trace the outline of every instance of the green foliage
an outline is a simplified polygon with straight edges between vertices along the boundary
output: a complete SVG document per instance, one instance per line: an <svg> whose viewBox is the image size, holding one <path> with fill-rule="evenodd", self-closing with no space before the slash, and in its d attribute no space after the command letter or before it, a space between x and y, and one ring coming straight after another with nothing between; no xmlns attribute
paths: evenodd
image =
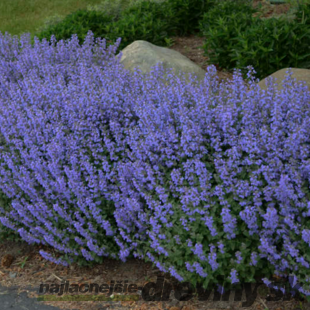
<svg viewBox="0 0 310 310"><path fill-rule="evenodd" d="M308 4L308 5L310 4L310 0L286 0L284 1L292 6L294 6L301 7L303 5Z"/></svg>
<svg viewBox="0 0 310 310"><path fill-rule="evenodd" d="M242 13L246 14L250 16L254 13L259 13L259 10L253 8L249 1L237 0L236 1L226 0L223 1L215 0L212 7L202 16L203 20L199 23L201 29L201 22L204 26L202 27L213 26L217 24L217 20L221 17L227 17L228 19L232 19L234 13Z"/></svg>
<svg viewBox="0 0 310 310"><path fill-rule="evenodd" d="M215 63L220 65L220 67L228 69L234 68L236 64L228 55L229 52L235 48L235 42L233 39L237 36L238 32L243 32L248 28L250 28L253 22L252 14L256 12L254 9L245 4L226 1L218 4L213 8L203 15L203 17L200 23L200 30L206 37L206 41L203 47L207 56L209 57L211 63ZM209 49L213 50L209 54Z"/></svg>
<svg viewBox="0 0 310 310"><path fill-rule="evenodd" d="M292 22L288 23L285 19L278 19L272 18L264 20L254 17L248 12L241 11L235 14L234 3L225 2L205 14L201 23L201 30L206 37L206 41L203 46L205 53L209 58L211 63L215 63L223 68L230 69L237 68L241 69L244 79L246 76L246 66L251 65L254 67L258 78L262 79L276 71L288 67L309 68L310 55L308 48L308 43L310 40L310 30L308 25L304 23ZM226 12L223 17L219 17L219 11ZM229 8L233 12L229 15Z"/></svg>
<svg viewBox="0 0 310 310"><path fill-rule="evenodd" d="M120 16L122 11L129 6L129 1L127 0L115 0L112 2L109 0L105 0L100 3L101 4L95 5L89 5L86 10L93 11L104 13L109 16L113 18L113 20L118 20Z"/></svg>
<svg viewBox="0 0 310 310"><path fill-rule="evenodd" d="M17 263L17 265L20 265L20 268L23 269L29 257L27 256L26 256L23 261Z"/></svg>
<svg viewBox="0 0 310 310"><path fill-rule="evenodd" d="M90 5L86 8L91 11L97 11L105 13L110 16L113 17L114 20L118 20L120 18L121 14L124 10L129 8L142 2L143 1L150 1L156 3L161 3L168 0L115 0L113 1L109 0L105 0L100 3L101 4L95 5Z"/></svg>
<svg viewBox="0 0 310 310"><path fill-rule="evenodd" d="M174 12L173 17L172 15L170 21L177 29L177 33L181 36L193 34L199 30L199 21L204 13L205 13L215 5L216 0L168 0L167 4Z"/></svg>
<svg viewBox="0 0 310 310"><path fill-rule="evenodd" d="M310 24L310 3L302 5L298 9L296 13L296 22L300 23L304 23L309 26Z"/></svg>
<svg viewBox="0 0 310 310"><path fill-rule="evenodd" d="M113 45L119 37L123 38L118 49L122 49L136 40L144 40L156 45L163 46L167 46L167 40L169 40L168 33L175 33L177 27L171 27L169 21L170 17L173 15L173 11L160 4L151 2L144 1L123 11L122 16L119 20L106 26L105 30Z"/></svg>
<svg viewBox="0 0 310 310"><path fill-rule="evenodd" d="M15 231L1 224L1 221L0 223L0 242L4 240L14 241L18 242L23 241L19 234ZM10 210L11 199L6 196L1 190L0 193L0 207L7 211Z"/></svg>
<svg viewBox="0 0 310 310"><path fill-rule="evenodd" d="M163 19L169 22L170 25L176 27L179 35L183 35L197 32L199 26L198 22L202 14L212 7L217 0L118 0L112 3L108 0L105 0L102 4L95 6L89 7L89 9L98 10L102 12L108 12L109 15L114 16L115 19L119 19L128 14L131 14L136 11L141 12L141 7L151 13L154 19ZM167 14L161 14L166 12L167 9L170 13L167 20ZM145 6L146 3L156 4L149 6Z"/></svg>
<svg viewBox="0 0 310 310"><path fill-rule="evenodd" d="M79 43L82 44L89 30L93 32L95 37L100 37L104 36L105 32L105 25L112 22L112 17L106 15L106 14L94 11L79 10L67 16L64 20L59 23L50 26L46 29L36 35L40 40L44 38L50 40L51 36L54 34L57 41L60 40L70 39L73 34L77 34L79 39Z"/></svg>
<svg viewBox="0 0 310 310"><path fill-rule="evenodd" d="M221 25L221 20L225 20L229 23L235 25L241 25L244 27L250 26L252 19L252 14L260 12L258 10L253 8L246 3L240 0L233 2L226 0L218 3L205 13L204 14L199 22L200 30L203 33L210 28L216 28L220 23ZM226 30L231 32L235 29L231 26Z"/></svg>
<svg viewBox="0 0 310 310"><path fill-rule="evenodd" d="M223 231L219 229L222 225L221 213L222 208L215 197L213 201L218 203L210 209L209 216L214 219L213 226L218 232L216 236L213 236L200 221L202 216L194 213L191 217L196 220L190 222L190 231L184 230L182 224L179 220L184 214L180 207L180 200L171 198L169 201L173 206L173 214L168 221L174 224L173 226L161 231L170 242L165 244L165 249L169 254L169 264L164 260L161 261L162 256L159 256L159 260L169 266L183 266L187 262L193 263L192 258L192 251L186 245L189 239L194 244L202 244L203 249L209 252L210 244L215 244L221 240L225 246L225 253L217 252L217 260L219 267L216 271L212 271L211 266L207 266L204 270L209 274L207 278L200 277L193 273L185 279L194 285L200 284L204 289L213 288L217 284L224 286L226 290L235 289L237 288L236 284L232 284L229 278L223 276L229 274L231 269L231 265L235 260L235 256L231 255L236 251L240 251L242 258L242 263L237 265L237 270L240 283L254 283L256 279L264 277L269 278L274 274L275 270L274 266L266 259L260 259L255 266L250 265L251 259L251 253L257 251L260 244L260 236L256 234L249 235L246 225L240 218L239 213L243 209L234 198L232 194L226 193L224 196L231 207L231 215L237 219L236 229L236 238L229 240ZM152 262L145 253L149 252L156 257L156 251L152 250L149 239L144 241L139 241L140 246L144 251L136 251L140 254L143 254L147 262ZM245 170L245 168L238 178L249 181L252 175L251 169ZM199 183L199 179L195 178L193 184L187 181L183 181L185 186L194 187ZM213 162L205 162L209 164L208 171L216 171ZM263 226L262 219L258 218L257 224L261 230ZM184 274L180 269L177 273L185 278L186 271L184 267ZM221 177L215 172L212 178L221 180ZM222 182L215 181L212 187L213 189ZM180 240L179 244L173 236L178 236ZM250 201L254 196L246 198ZM159 165L162 170L166 167ZM210 149L211 154L215 151Z"/></svg>

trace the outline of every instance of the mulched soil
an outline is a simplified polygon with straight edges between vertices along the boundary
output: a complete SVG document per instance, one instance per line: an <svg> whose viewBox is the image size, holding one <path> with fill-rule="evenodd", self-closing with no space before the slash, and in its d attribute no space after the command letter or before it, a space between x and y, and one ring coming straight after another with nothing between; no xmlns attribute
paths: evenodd
<svg viewBox="0 0 310 310"><path fill-rule="evenodd" d="M125 263L111 259L105 259L103 264L98 264L93 268L81 267L75 264L65 267L48 262L40 256L39 250L43 249L48 252L53 253L53 249L49 247L29 245L26 243L20 243L8 241L3 243L0 247L1 275L0 285L7 287L18 287L20 292L28 292L28 297L38 297L43 295L38 292L41 283L48 284L60 284L67 280L70 284L88 284L93 283L110 285L112 280L117 281L123 281L127 280L129 284L136 284L138 288L137 294L140 295L140 300L136 301L116 301L112 302L84 301L60 302L62 301L42 301L42 303L62 309L95 310L103 309L138 310L153 310L157 309L166 310L186 310L227 309L264 310L267 306L269 310L281 310L310 309L309 303L294 299L287 301L277 301L279 302L265 301L268 295L272 296L272 292L265 285L261 285L258 291L258 295L253 304L249 307L242 307L242 302L246 301L244 294L241 302L233 302L234 296L232 292L228 303L220 301L213 302L213 291L207 301L200 301L195 297L188 301L178 301L171 293L169 301L151 302L144 301L141 297L141 292L143 286L147 283L152 282L156 282L158 276L164 276L164 280L174 285L178 282L168 274L164 274L150 264L137 259L130 259ZM274 280L280 280L275 275ZM129 295L126 293L121 293L121 295Z"/></svg>
<svg viewBox="0 0 310 310"><path fill-rule="evenodd" d="M156 282L156 277L163 274L149 263L136 259L130 259L125 263L116 260L106 259L103 264L97 265L93 268L80 267L74 264L69 267L60 266L46 261L39 255L39 250L43 249L48 252L53 252L52 248L27 244L22 242L2 241L0 245L0 258L1 262L0 273L0 285L8 287L17 286L19 290L29 292L29 296L38 297L38 288L41 283L49 284L56 283L60 284L63 279L75 284L87 283L110 284L111 280L118 281L123 281L127 280L141 288L145 284L151 281ZM243 308L241 302L213 302L211 293L210 301L202 302L194 298L188 301L178 301L174 297L166 302L146 302L141 299L137 301L117 302L95 302L91 301L83 302L44 302L45 304L54 306L63 309L93 310L97 309L150 310L169 310L220 309L240 309L263 310L267 307L271 310L310 309L309 303L294 300L273 302L266 301L266 296L271 293L266 286L261 286L265 288L265 292L259 291L258 296L251 307ZM205 38L193 35L188 37L174 37L176 43L169 48L178 51L206 70L208 66L208 58L204 56L201 47ZM263 18L291 14L290 4L271 5L265 0L255 0L252 5L256 6L260 2L263 6ZM223 81L232 79L232 73L217 66L219 80ZM177 282L168 275L164 275L165 279L171 283ZM141 289L137 292L141 295Z"/></svg>

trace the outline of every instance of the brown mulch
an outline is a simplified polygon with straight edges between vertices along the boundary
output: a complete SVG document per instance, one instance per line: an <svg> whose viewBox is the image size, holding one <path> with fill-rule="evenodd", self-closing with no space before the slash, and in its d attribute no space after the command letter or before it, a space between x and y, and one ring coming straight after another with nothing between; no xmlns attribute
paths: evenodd
<svg viewBox="0 0 310 310"><path fill-rule="evenodd" d="M43 295L38 293L40 284L60 284L64 281L68 281L71 284L88 284L93 283L110 285L112 280L117 281L123 281L127 280L129 284L136 284L139 290L136 294L141 295L141 289L147 282L156 282L158 276L164 276L165 280L173 285L178 282L168 274L163 274L156 268L152 267L151 263L147 263L137 259L132 258L125 263L111 259L105 259L104 263L95 265L93 268L81 267L76 264L66 267L54 264L47 261L42 258L39 253L40 248L53 254L53 249L48 247L28 245L27 243L19 243L7 241L0 244L0 259L1 263L0 276L0 285L7 287L18 287L19 292L27 292L29 297L36 298ZM195 297L188 301L177 301L171 293L170 301L150 302L145 301L141 298L137 301L116 301L112 302L96 301L39 301L45 304L56 307L60 309L97 310L107 307L111 309L128 310L147 310L151 309L174 310L191 310L224 309L265 310L266 306L271 310L294 310L301 306L305 309L310 309L309 303L292 299L288 301L282 301L276 302L266 301L267 294L271 294L268 288L263 284L258 290L258 296L251 307L242 307L242 303L246 300L244 294L241 302L233 302L233 292L229 302L213 301L213 292L208 301L200 301ZM9 260L11 264L2 264ZM121 295L131 295L127 293L121 293ZM260 289L265 287L265 292ZM280 279L275 276L275 280Z"/></svg>
<svg viewBox="0 0 310 310"><path fill-rule="evenodd" d="M61 284L61 281L69 281L70 284L95 283L100 285L105 283L109 285L111 280L118 281L123 281L127 280L132 283L142 287L147 282L154 278L158 273L156 268L152 268L151 263L145 263L136 259L130 259L125 263L111 259L105 259L104 264L98 264L93 268L81 267L76 264L66 267L48 262L38 253L42 249L50 253L54 252L52 248L44 246L30 245L24 242L19 243L8 241L0 244L0 259L1 263L0 276L0 285L8 287L14 287L18 286L19 291L28 291L30 297L36 297L41 296L33 292L33 288L38 292L40 283L49 284ZM89 306L95 302L43 302L48 305L56 306L62 309L98 309ZM127 302L128 305L134 302ZM119 309L128 309L123 307Z"/></svg>
<svg viewBox="0 0 310 310"><path fill-rule="evenodd" d="M50 248L7 241L0 244L0 258L1 262L0 273L0 284L7 287L16 286L22 291L29 291L29 296L36 297L40 295L28 290L30 287L38 290L40 283L56 283L60 284L62 280L67 280L71 283L97 283L99 284L108 283L112 280L118 281L127 281L142 287L146 283L152 281L156 282L156 276L161 274L158 269L153 267L150 263L146 263L137 259L131 259L124 263L120 261L109 259L105 259L104 264L99 264L92 268L80 267L74 264L69 267L64 267L45 261L39 254L39 249L44 249L49 252L54 251ZM175 298L167 302L146 302L142 300L138 301L122 302L94 302L90 301L84 302L45 302L43 303L64 309L92 310L104 308L130 310L128 309L143 310L168 309L172 310L219 309L242 309L241 303L235 302L228 303L212 302L212 298L207 302L200 302L194 298L189 301L178 302ZM184 55L205 70L209 66L207 57L203 55L203 51L200 47L203 45L205 38L193 35L186 37L174 37L175 41L174 45L169 48L177 51ZM265 301L266 293L260 294L251 307L243 309L260 310L265 310L266 305L271 310L286 310L297 309L301 304L297 301L293 299L289 301L269 302ZM255 6L259 3L263 3L263 18L268 18L291 12L289 4L271 5L267 1L261 0L254 0L253 5ZM217 70L217 75L220 81L232 80L233 72L220 68L216 64ZM310 309L309 304L303 301L301 309ZM169 275L165 275L165 279L174 282L174 281Z"/></svg>

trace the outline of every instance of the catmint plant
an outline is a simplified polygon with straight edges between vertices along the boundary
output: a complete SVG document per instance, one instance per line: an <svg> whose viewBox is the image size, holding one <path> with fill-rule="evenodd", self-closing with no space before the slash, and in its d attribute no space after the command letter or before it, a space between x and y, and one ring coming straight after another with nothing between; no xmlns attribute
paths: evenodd
<svg viewBox="0 0 310 310"><path fill-rule="evenodd" d="M252 68L248 68L251 88L248 92L239 70L235 71L232 83L218 83L215 66L209 66L203 84L194 84L193 76L189 84L172 74L168 74L169 84L165 86L163 65L156 66L143 79L138 70L132 74L124 69L113 55L120 40L106 52L104 39L98 39L94 45L93 34L89 32L83 45L79 45L76 35L70 41L51 42L35 40L34 48L30 43L30 37L25 35L19 42L8 35L0 37L0 132L3 137L0 152L0 189L12 200L9 208L0 208L1 222L4 226L17 231L26 242L49 245L59 252L59 258L42 251L41 256L58 264L69 264L75 260L89 264L100 261L107 256L124 260L131 256L151 262L164 272L168 272L178 280L202 283L205 288L212 284L220 284L223 290L235 284L254 281L255 276L264 274L266 282L275 272L284 278L291 272L301 284L299 291L309 296L310 212L310 93L306 86L293 82L289 74L284 81L282 91L276 91L273 80L268 80L268 90L263 92L251 77Z"/></svg>

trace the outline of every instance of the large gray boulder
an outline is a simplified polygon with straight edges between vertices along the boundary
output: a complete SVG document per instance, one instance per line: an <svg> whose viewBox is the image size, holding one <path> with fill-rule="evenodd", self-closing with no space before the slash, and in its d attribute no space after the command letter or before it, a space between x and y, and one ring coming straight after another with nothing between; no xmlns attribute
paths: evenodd
<svg viewBox="0 0 310 310"><path fill-rule="evenodd" d="M164 69L173 69L173 73L180 76L181 72L184 72L186 75L186 81L189 82L189 73L191 73L197 77L199 81L203 81L206 71L204 70L179 52L164 47L160 47L152 44L146 41L141 40L137 40L132 43L122 50L122 56L120 62L124 67L124 68L133 72L135 68L139 68L145 80L145 76L150 73L152 67L156 65L161 61ZM166 74L161 78L166 79L167 75ZM165 81L165 85L169 84Z"/></svg>

